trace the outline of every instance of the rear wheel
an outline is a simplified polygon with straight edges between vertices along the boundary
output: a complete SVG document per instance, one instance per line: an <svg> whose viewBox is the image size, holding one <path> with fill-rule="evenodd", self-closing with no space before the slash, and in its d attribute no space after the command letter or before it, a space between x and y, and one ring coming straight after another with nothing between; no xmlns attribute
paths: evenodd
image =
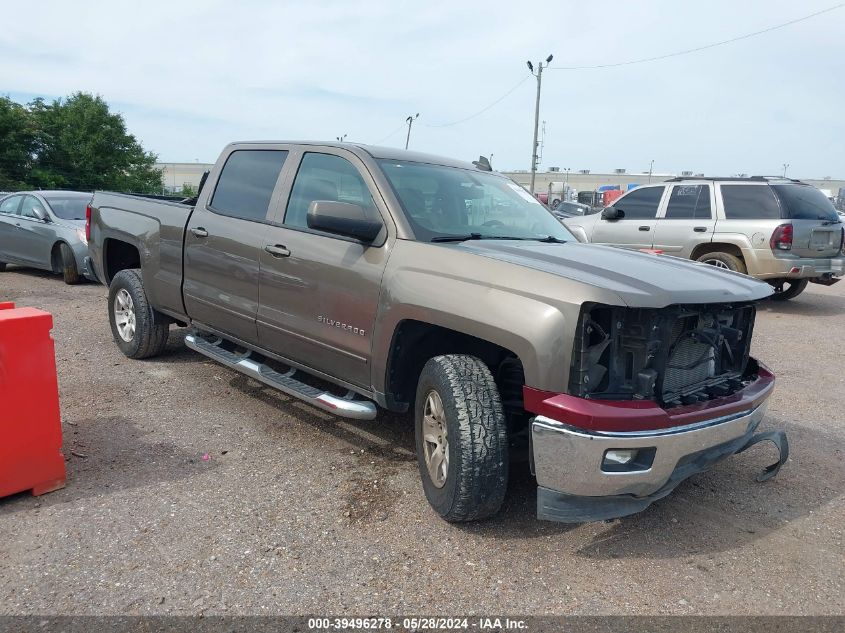
<svg viewBox="0 0 845 633"><path fill-rule="evenodd" d="M6 269L7 264L4 262L0 262L0 272L4 272Z"/></svg>
<svg viewBox="0 0 845 633"><path fill-rule="evenodd" d="M417 457L425 494L430 504L441 517L452 523L487 518L499 511L506 492L509 465L507 425L500 397L493 377L487 366L479 358L463 355L446 355L429 359L422 371L417 388L415 416Z"/></svg>
<svg viewBox="0 0 845 633"><path fill-rule="evenodd" d="M115 343L128 358L141 359L159 355L166 347L169 330L169 321L166 317L152 308L147 299L139 269L127 269L117 273L110 284L108 309L110 323Z"/></svg>
<svg viewBox="0 0 845 633"><path fill-rule="evenodd" d="M729 253L723 252L711 252L698 257L697 261L715 266L716 267L745 274L747 271L745 264L741 259Z"/></svg>
<svg viewBox="0 0 845 633"><path fill-rule="evenodd" d="M76 264L76 260L73 252L69 245L62 243L59 246L59 259L64 282L70 285L79 283L80 277Z"/></svg>
<svg viewBox="0 0 845 633"><path fill-rule="evenodd" d="M770 285L774 288L775 292L771 297L772 300L779 301L784 301L792 299L802 293L807 287L809 279L777 279L769 281Z"/></svg>

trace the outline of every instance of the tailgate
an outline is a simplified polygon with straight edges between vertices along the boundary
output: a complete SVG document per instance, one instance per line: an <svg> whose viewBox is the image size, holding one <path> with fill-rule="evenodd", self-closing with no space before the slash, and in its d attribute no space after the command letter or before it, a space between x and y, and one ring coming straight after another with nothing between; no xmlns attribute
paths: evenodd
<svg viewBox="0 0 845 633"><path fill-rule="evenodd" d="M839 253L842 239L842 223L827 224L817 220L792 220L794 234L792 252L800 257L814 258L825 257L833 257Z"/></svg>

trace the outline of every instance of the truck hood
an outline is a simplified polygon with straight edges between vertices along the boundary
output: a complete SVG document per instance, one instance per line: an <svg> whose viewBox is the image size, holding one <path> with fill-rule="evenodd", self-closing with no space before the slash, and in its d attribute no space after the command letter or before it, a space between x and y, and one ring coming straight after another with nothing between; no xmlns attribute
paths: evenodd
<svg viewBox="0 0 845 633"><path fill-rule="evenodd" d="M616 247L570 242L561 244L521 241L473 240L449 246L480 256L507 262L613 292L620 298L622 304L634 307L662 307L673 304L689 304L734 302L763 299L774 292L770 285L745 275L670 256L649 254Z"/></svg>

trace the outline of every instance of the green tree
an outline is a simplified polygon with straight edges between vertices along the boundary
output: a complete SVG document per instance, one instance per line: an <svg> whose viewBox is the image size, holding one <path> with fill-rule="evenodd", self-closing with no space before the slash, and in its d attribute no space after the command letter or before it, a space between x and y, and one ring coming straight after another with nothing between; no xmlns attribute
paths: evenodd
<svg viewBox="0 0 845 633"><path fill-rule="evenodd" d="M153 167L157 156L144 150L135 137L128 132L122 115L110 112L108 104L98 96L78 92L65 99L46 103L42 98L29 103L29 111L36 127L35 159L30 176L31 185L46 188L64 188L82 190L105 189L132 192L158 192L161 188L161 172Z"/></svg>
<svg viewBox="0 0 845 633"><path fill-rule="evenodd" d="M32 166L36 144L36 132L33 120L28 110L23 106L6 97L0 97L0 190L14 190L26 188Z"/></svg>

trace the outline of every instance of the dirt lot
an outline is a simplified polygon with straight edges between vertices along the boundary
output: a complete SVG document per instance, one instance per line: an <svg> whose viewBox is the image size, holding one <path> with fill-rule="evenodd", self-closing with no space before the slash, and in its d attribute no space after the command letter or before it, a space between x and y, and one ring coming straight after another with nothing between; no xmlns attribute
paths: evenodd
<svg viewBox="0 0 845 633"><path fill-rule="evenodd" d="M761 485L753 479L775 454L764 444L686 482L671 495L638 515L611 522L573 526L536 521L533 483L527 474L515 474L504 510L491 521L451 526L434 515L424 499L413 454L413 432L408 417L381 414L374 422L351 423L331 417L259 385L182 347L183 330L172 329L168 354L151 362L125 359L112 342L106 316L106 288L90 284L69 288L58 277L11 268L0 276L0 299L45 309L53 315L69 483L66 489L38 498L20 494L0 501L0 614L366 613L392 616L442 613L577 614L842 614L845 603L845 467L845 378L842 349L845 342L845 283L829 288L814 286L792 303L762 305L755 335L754 354L775 369L779 381L765 425L788 430L793 455L775 480Z"/></svg>

